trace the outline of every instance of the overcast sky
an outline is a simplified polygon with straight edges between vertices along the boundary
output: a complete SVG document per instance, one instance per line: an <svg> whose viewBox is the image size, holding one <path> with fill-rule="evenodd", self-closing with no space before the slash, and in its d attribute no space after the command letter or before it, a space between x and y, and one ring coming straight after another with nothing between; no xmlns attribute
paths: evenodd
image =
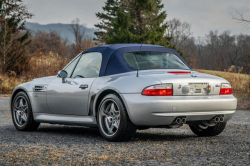
<svg viewBox="0 0 250 166"><path fill-rule="evenodd" d="M161 0L164 4L164 10L166 10L168 15L167 20L174 18L178 18L182 21L186 21L192 25L192 31L194 36L203 36L208 33L209 30L219 30L219 32L226 30L230 30L234 34L239 34L241 33L250 35L250 26L244 26L240 24L235 20L232 19L231 13L236 15L236 11L243 12L246 19L250 20L250 0ZM29 22L36 22L41 24L56 23L70 23L73 19L78 18L86 25L89 27L94 27L94 24L98 22L98 20L95 15L96 12L101 11L104 4L105 0L24 0L24 3L28 6L28 10L35 15Z"/></svg>

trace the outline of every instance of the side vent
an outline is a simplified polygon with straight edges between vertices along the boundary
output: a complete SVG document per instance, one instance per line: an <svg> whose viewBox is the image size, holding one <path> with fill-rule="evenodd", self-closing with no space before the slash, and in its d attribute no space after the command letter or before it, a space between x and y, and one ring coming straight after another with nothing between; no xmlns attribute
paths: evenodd
<svg viewBox="0 0 250 166"><path fill-rule="evenodd" d="M46 86L41 85L37 85L33 87L33 91L37 92L41 92L46 91Z"/></svg>

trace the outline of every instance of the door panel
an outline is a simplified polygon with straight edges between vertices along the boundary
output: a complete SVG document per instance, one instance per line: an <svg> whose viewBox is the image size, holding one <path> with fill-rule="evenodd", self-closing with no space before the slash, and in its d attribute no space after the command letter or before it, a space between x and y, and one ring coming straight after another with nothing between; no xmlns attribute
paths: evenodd
<svg viewBox="0 0 250 166"><path fill-rule="evenodd" d="M56 114L71 115L75 115L88 116L88 108L89 94L92 84L96 79L99 75L101 64L102 58L102 54L97 52L92 52L90 53L82 54L73 60L64 70L68 72L68 77L66 83L62 83L62 78L58 77L51 82L48 86L47 93L47 102L50 113Z"/></svg>
<svg viewBox="0 0 250 166"><path fill-rule="evenodd" d="M89 92L92 84L96 78L67 78L67 82L66 83L62 83L62 79L60 78L55 78L49 85L47 91L47 102L50 113L56 114L75 115L80 115L84 116L88 115L88 106Z"/></svg>

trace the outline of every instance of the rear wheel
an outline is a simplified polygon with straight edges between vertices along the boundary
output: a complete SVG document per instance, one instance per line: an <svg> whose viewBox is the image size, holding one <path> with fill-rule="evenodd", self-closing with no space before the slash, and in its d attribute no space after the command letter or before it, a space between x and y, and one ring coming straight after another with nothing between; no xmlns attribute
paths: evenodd
<svg viewBox="0 0 250 166"><path fill-rule="evenodd" d="M32 110L31 106L30 101L26 93L22 92L18 92L20 93L17 93L12 102L12 109L11 114L12 112L12 118L15 128L20 131L31 131L35 130L39 127L40 123L34 121L33 116Z"/></svg>
<svg viewBox="0 0 250 166"><path fill-rule="evenodd" d="M136 131L136 127L130 120L127 112L120 98L117 96L113 94L109 94L103 98L100 104L98 111L97 119L98 123L98 127L101 134L106 140L111 141L127 141L131 139Z"/></svg>
<svg viewBox="0 0 250 166"><path fill-rule="evenodd" d="M220 134L221 133L222 133L226 126L226 122L220 122L218 123L214 126L210 127L205 125L189 125L189 126L193 133L199 136L215 136Z"/></svg>

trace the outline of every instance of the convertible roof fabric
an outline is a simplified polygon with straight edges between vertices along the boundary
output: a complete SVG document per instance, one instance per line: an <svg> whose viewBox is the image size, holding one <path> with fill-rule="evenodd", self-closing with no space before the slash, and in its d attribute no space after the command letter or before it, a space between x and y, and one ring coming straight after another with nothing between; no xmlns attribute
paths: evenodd
<svg viewBox="0 0 250 166"><path fill-rule="evenodd" d="M187 64L181 57L178 53L178 52L172 49L161 46L156 45L140 44L117 44L113 45L104 45L88 49L82 53L96 52L100 52L102 55L102 62L99 77L104 76L122 73L128 72L135 71L135 69L131 68L126 62L123 57L123 54L129 52L149 51L154 52L163 52L172 53L176 55L187 65Z"/></svg>

